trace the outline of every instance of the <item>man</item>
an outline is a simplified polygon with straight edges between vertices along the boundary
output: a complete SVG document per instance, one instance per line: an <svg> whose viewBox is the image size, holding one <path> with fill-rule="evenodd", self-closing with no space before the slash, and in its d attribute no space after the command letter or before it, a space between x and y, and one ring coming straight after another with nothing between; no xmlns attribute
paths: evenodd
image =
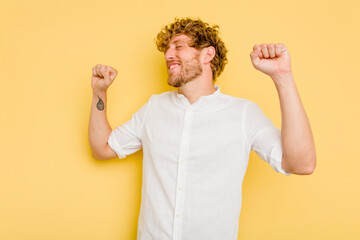
<svg viewBox="0 0 360 240"><path fill-rule="evenodd" d="M106 119L106 91L117 75L117 71L109 66L97 65L93 68L92 85L94 94L89 127L89 138L94 157L101 160L117 157L123 158L143 147L143 180L140 212L138 222L137 239L231 240L237 238L242 196L241 191L242 183L246 170L250 151L253 150L275 170L286 175L295 174L311 174L315 167L315 149L311 129L295 85L291 69L289 52L284 44L267 44L255 45L250 55L253 66L271 77L277 89L280 101L282 120L281 133L262 112L258 105L246 99L232 97L221 93L219 87L213 83L223 70L226 63L226 48L218 35L217 26L211 27L202 20L179 19L167 26L157 35L157 48L164 52L168 74L168 84L179 89L155 95L123 125L112 130Z"/></svg>

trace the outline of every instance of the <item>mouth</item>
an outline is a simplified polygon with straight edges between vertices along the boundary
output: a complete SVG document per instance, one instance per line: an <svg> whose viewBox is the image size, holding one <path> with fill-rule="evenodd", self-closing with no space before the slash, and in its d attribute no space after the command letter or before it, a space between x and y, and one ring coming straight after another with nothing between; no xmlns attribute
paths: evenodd
<svg viewBox="0 0 360 240"><path fill-rule="evenodd" d="M168 71L172 71L180 66L180 63L178 62L172 62L168 64Z"/></svg>

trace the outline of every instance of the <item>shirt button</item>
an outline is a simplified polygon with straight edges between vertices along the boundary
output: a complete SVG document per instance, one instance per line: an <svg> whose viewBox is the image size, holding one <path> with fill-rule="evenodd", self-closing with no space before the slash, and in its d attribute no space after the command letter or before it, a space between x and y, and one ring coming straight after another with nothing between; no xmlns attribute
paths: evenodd
<svg viewBox="0 0 360 240"><path fill-rule="evenodd" d="M175 214L177 215L175 216L179 218L180 216L180 214Z"/></svg>
<svg viewBox="0 0 360 240"><path fill-rule="evenodd" d="M188 136L188 134L184 134L184 137L187 138Z"/></svg>
<svg viewBox="0 0 360 240"><path fill-rule="evenodd" d="M191 110L189 109L187 109L187 112L191 112Z"/></svg>
<svg viewBox="0 0 360 240"><path fill-rule="evenodd" d="M184 160L181 160L180 163L184 163Z"/></svg>
<svg viewBox="0 0 360 240"><path fill-rule="evenodd" d="M182 187L177 188L181 191L182 189Z"/></svg>

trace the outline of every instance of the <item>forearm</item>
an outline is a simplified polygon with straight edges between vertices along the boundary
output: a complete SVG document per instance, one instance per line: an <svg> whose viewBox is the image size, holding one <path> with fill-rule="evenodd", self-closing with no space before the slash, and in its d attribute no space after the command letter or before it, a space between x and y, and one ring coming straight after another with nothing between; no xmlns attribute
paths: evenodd
<svg viewBox="0 0 360 240"><path fill-rule="evenodd" d="M107 99L106 92L97 92L93 91L93 97L90 115L89 126L89 141L92 151L94 158L102 160L112 158L116 156L114 152L110 148L107 143L109 137L112 130L107 120L106 111L106 107Z"/></svg>
<svg viewBox="0 0 360 240"><path fill-rule="evenodd" d="M280 103L282 120L281 129L281 138L283 150L283 167L285 171L297 174L311 174L315 168L316 162L316 155L313 137L309 121L306 115L306 113L301 101L292 73L288 74L272 77L277 89Z"/></svg>

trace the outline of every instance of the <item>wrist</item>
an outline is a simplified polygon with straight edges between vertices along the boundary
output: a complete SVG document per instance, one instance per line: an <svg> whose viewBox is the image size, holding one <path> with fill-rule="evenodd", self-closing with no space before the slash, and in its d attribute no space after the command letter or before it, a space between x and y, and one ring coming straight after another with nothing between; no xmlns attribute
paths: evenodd
<svg viewBox="0 0 360 240"><path fill-rule="evenodd" d="M102 98L106 98L107 94L107 91L100 90L96 89L93 89L93 97L98 98L98 97Z"/></svg>
<svg viewBox="0 0 360 240"><path fill-rule="evenodd" d="M294 78L292 72L288 72L284 73L280 73L276 74L270 76L276 86L280 86L290 84L294 81Z"/></svg>
<svg viewBox="0 0 360 240"><path fill-rule="evenodd" d="M277 73L270 75L271 78L275 81L289 78L293 77L292 71L288 72Z"/></svg>

